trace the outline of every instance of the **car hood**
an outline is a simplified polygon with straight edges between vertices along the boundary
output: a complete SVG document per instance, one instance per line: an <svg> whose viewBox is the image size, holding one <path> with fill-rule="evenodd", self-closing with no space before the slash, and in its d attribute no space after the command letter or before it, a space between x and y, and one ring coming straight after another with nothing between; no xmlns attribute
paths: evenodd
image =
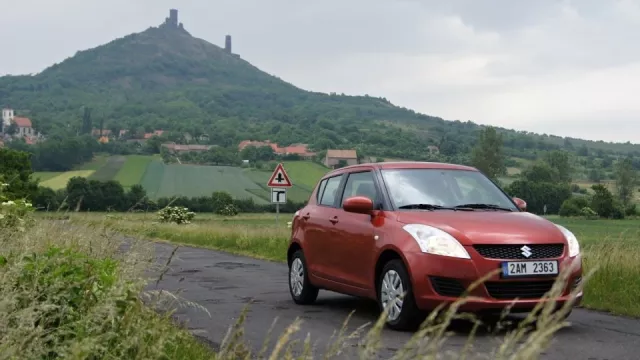
<svg viewBox="0 0 640 360"><path fill-rule="evenodd" d="M525 212L479 211L455 211L444 210L440 211L419 211L403 212L398 215L397 220L404 224L414 223L432 226L447 232L452 235L464 245L481 244L511 244L534 243L562 243L566 241L563 234L552 222L533 214Z"/></svg>

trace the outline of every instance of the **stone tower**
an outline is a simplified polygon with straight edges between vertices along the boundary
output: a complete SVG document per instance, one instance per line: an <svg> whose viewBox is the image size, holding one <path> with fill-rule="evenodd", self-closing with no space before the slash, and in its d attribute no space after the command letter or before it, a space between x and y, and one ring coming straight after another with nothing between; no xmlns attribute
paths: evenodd
<svg viewBox="0 0 640 360"><path fill-rule="evenodd" d="M0 124L0 128L5 127L3 128L8 128L11 124L14 118L14 110L9 108L6 108L2 109L2 124Z"/></svg>
<svg viewBox="0 0 640 360"><path fill-rule="evenodd" d="M175 27L178 27L178 10L176 9L170 9L169 24L170 24Z"/></svg>
<svg viewBox="0 0 640 360"><path fill-rule="evenodd" d="M231 35L226 35L225 40L225 51L229 53L233 52L232 51L232 42Z"/></svg>

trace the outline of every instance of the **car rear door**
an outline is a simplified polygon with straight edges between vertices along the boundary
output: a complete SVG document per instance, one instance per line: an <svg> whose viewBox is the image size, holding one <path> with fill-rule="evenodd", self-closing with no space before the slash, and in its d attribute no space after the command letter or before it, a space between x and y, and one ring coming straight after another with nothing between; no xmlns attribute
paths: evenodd
<svg viewBox="0 0 640 360"><path fill-rule="evenodd" d="M344 175L340 174L330 177L322 180L317 191L316 204L308 206L299 214L305 222L304 241L304 250L305 256L309 270L313 275L327 279L331 279L331 275L334 271L331 269L333 249L327 245L335 235L336 237L334 223L331 221L336 218L339 211L338 206Z"/></svg>

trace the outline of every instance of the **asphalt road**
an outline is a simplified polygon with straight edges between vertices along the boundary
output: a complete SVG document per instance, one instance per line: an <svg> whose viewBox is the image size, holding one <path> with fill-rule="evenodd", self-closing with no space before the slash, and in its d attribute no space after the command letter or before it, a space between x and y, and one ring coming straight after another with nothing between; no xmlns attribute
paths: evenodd
<svg viewBox="0 0 640 360"><path fill-rule="evenodd" d="M250 311L244 325L245 338L257 352L260 348L274 319L278 318L273 334L279 334L299 316L303 321L300 331L294 337L302 342L309 332L316 347L316 355L324 352L331 337L352 310L356 311L350 322L350 330L375 321L378 315L376 303L321 290L317 304L310 306L299 306L293 303L288 292L287 265L194 248L180 247L173 257L169 271L164 274L157 288L179 293L181 297L205 307L209 311L210 316L200 309L187 307L179 309L176 314L177 319L187 322L187 327L214 347L218 347L231 325L235 322L245 306L250 303ZM572 325L559 331L547 350L542 355L542 359L585 359L592 360L615 359L640 359L640 321L576 308L569 319ZM380 358L388 358L411 337L411 333L394 331L385 329L382 336L383 343ZM456 333L446 341L444 348L459 351L466 341L470 325L458 322L449 329ZM474 354L487 353L498 345L502 336L486 333L477 335L474 344ZM158 261L164 264L175 246L164 244L156 244ZM352 340L344 358L354 358L357 340ZM154 283L149 288L156 288Z"/></svg>

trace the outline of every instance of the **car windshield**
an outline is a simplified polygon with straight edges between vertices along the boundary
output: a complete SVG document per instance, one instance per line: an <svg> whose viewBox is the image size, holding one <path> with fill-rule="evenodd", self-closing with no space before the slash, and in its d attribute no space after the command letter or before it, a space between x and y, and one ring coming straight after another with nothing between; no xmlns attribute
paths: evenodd
<svg viewBox="0 0 640 360"><path fill-rule="evenodd" d="M393 205L398 208L430 209L424 205L434 205L438 207L451 208L462 205L469 206L473 204L490 205L484 208L498 207L507 210L518 211L512 202L499 188L480 172L464 170L438 169L383 169L382 174ZM413 207L410 205L423 205ZM475 205L474 208L482 208Z"/></svg>

